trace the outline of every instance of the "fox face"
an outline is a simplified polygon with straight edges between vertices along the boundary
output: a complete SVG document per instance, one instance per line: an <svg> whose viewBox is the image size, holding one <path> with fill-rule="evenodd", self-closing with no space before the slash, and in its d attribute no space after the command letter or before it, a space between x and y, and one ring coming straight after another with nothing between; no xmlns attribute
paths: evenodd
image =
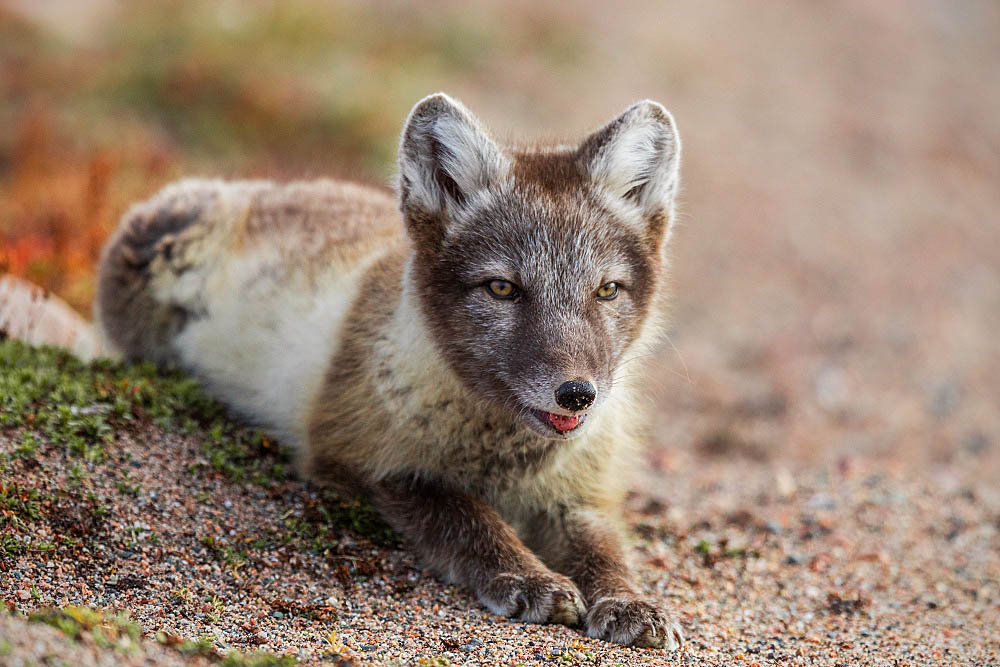
<svg viewBox="0 0 1000 667"><path fill-rule="evenodd" d="M677 186L680 145L671 115L657 103L640 101L579 145L542 150L504 149L497 145L463 106L441 93L425 99L414 108L404 130L400 150L400 204L414 250L409 279L438 348L469 390L513 413L525 427L544 437L569 439L586 432L586 418L612 395L636 353L635 346L655 309Z"/></svg>

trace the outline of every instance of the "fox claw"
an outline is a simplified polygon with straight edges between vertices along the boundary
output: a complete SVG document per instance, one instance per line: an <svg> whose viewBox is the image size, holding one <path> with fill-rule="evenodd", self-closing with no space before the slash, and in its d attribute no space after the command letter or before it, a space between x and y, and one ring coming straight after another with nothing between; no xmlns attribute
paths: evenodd
<svg viewBox="0 0 1000 667"><path fill-rule="evenodd" d="M606 597L598 600L592 605L587 614L587 634L592 637L603 639L621 644L649 648L664 648L670 650L678 650L683 644L683 636L680 626L659 606L647 600L625 597Z"/></svg>
<svg viewBox="0 0 1000 667"><path fill-rule="evenodd" d="M555 623L571 626L579 625L585 613L582 597L576 587L567 577L551 572L534 574L504 574L497 576L480 591L479 596L485 605L498 614L536 623Z"/></svg>

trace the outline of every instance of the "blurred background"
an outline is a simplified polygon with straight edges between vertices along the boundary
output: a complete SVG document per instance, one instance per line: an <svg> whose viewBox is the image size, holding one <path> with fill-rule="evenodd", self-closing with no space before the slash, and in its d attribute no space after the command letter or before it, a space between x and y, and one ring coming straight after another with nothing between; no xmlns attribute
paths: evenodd
<svg viewBox="0 0 1000 667"><path fill-rule="evenodd" d="M847 471L859 457L903 462L977 457L998 447L1000 419L1000 3L984 1L698 2L475 2L212 1L10 0L0 3L0 268L50 288L84 314L90 311L98 251L129 203L182 176L302 178L329 175L387 185L392 175L397 134L411 104L427 93L443 89L468 104L500 137L520 141L576 139L639 98L655 98L675 113L685 146L682 216L676 237L672 336L653 364L658 399L652 470L667 474L697 462L833 462Z"/></svg>

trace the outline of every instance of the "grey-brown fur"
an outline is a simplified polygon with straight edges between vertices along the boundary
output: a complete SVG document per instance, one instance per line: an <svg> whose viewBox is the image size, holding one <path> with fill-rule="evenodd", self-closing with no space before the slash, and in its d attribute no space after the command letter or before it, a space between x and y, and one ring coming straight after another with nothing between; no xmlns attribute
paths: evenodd
<svg viewBox="0 0 1000 667"><path fill-rule="evenodd" d="M101 263L98 286L98 316L101 321L116 323L109 331L113 344L133 358L145 358L162 364L171 360L163 353L168 347L169 338L183 328L189 317L196 314L181 305L157 301L149 291L152 261L158 259L168 264L174 260L174 246L179 236L197 222L204 206L202 196L168 206L161 205L136 207L131 213L128 224L122 225L106 247ZM184 265L172 267L175 272L184 272ZM214 195L209 192L203 195L210 198Z"/></svg>
<svg viewBox="0 0 1000 667"><path fill-rule="evenodd" d="M128 356L181 363L197 374L225 401L299 446L301 469L319 482L369 494L386 518L444 578L469 586L492 611L538 622L583 623L589 634L625 644L677 646L681 632L661 603L644 599L628 573L614 518L623 476L638 443L634 363L654 339L663 307L665 257L680 148L671 117L656 103L639 103L577 147L515 151L497 146L464 107L441 94L418 103L404 129L400 150L399 216L380 192L335 183L297 184L190 182L130 211L103 259L98 315L110 340ZM553 390L568 380L592 383L597 401L569 431L551 425L573 416L554 403ZM486 288L496 278L518 285L517 298L497 299ZM611 281L621 286L615 299L597 299L594 290Z"/></svg>

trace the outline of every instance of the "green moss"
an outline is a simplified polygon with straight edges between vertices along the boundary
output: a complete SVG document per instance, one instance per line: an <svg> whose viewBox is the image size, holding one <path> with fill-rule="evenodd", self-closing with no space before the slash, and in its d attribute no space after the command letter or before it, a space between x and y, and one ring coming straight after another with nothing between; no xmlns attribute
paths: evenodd
<svg viewBox="0 0 1000 667"><path fill-rule="evenodd" d="M422 657L418 659L417 664L422 666L435 667L450 667L452 663L449 658L442 656L435 656L431 657Z"/></svg>
<svg viewBox="0 0 1000 667"><path fill-rule="evenodd" d="M135 653L139 647L138 643L143 629L130 619L127 613L109 614L87 607L70 605L61 609L44 609L31 613L28 617L28 623L40 623L54 627L73 640L78 641L89 639L102 648L110 648L123 653Z"/></svg>
<svg viewBox="0 0 1000 667"><path fill-rule="evenodd" d="M23 528L42 517L38 491L34 489L22 489L15 483L10 485L0 484L0 528L10 526L17 528Z"/></svg>
<svg viewBox="0 0 1000 667"><path fill-rule="evenodd" d="M201 539L201 543L212 553L212 555L230 571L235 574L247 563L247 558L246 554L230 546L220 544L212 536L206 536Z"/></svg>
<svg viewBox="0 0 1000 667"><path fill-rule="evenodd" d="M756 559L761 557L761 553L755 549L749 549L743 546L730 547L726 539L721 539L715 548L707 540L700 540L695 547L695 551L701 556L703 565L707 567L713 567L716 563L725 559L729 559L744 560L750 558Z"/></svg>
<svg viewBox="0 0 1000 667"><path fill-rule="evenodd" d="M78 640L82 638L82 634L86 628L82 623L62 610L54 609L46 609L31 613L28 618L29 623L38 623L48 625L59 630L64 634L73 639ZM84 614L97 613L86 609L80 609Z"/></svg>
<svg viewBox="0 0 1000 667"><path fill-rule="evenodd" d="M17 557L27 552L29 548L28 544L14 536L9 534L0 534L0 561Z"/></svg>
<svg viewBox="0 0 1000 667"><path fill-rule="evenodd" d="M33 434L29 433L22 438L21 443L14 449L13 453L15 457L23 459L33 459L39 448L38 442Z"/></svg>
<svg viewBox="0 0 1000 667"><path fill-rule="evenodd" d="M300 663L294 656L278 656L268 653L252 653L248 654L232 651L224 655L216 647L217 637L209 634L203 635L194 640L183 640L173 635L159 632L155 635L156 642L169 647L186 656L199 656L218 662L224 667L291 667Z"/></svg>
<svg viewBox="0 0 1000 667"><path fill-rule="evenodd" d="M90 641L102 648L114 650L121 653L137 653L141 648L142 628L130 619L127 613L112 614L81 606L68 606L61 609L50 608L31 613L28 617L28 622L48 625L57 629L74 641ZM156 641L170 647L185 655L207 657L229 667L289 667L299 664L294 656L277 656L267 653L244 654L232 651L224 656L215 648L216 636L204 635L195 640L183 640L157 632ZM0 656L4 655L4 644L0 642Z"/></svg>
<svg viewBox="0 0 1000 667"><path fill-rule="evenodd" d="M15 456L34 456L43 442L62 447L67 455L93 463L103 463L116 432L131 429L140 423L151 422L166 430L203 434L202 450L212 467L240 481L248 477L261 484L284 480L287 470L280 449L261 434L240 426L228 418L225 408L202 391L196 380L177 370L159 371L150 364L131 365L109 360L82 362L64 350L50 347L35 348L17 341L7 340L0 343L0 432L22 431ZM85 475L82 466L74 466L74 478L79 482ZM123 482L122 493L136 493L137 489Z"/></svg>
<svg viewBox="0 0 1000 667"><path fill-rule="evenodd" d="M291 516L285 519L283 523L286 532L278 537L283 543L304 542L308 548L320 552L329 547L332 537L339 533L350 531L362 536L381 546L390 547L398 547L401 542L399 535L386 523L366 499L344 500L330 494L323 494L322 498L307 504L304 516Z"/></svg>
<svg viewBox="0 0 1000 667"><path fill-rule="evenodd" d="M382 518L366 499L361 499L350 501L344 501L327 498L326 503L317 509L323 517L325 525L336 531L349 530L366 537L383 546L394 547L400 545L400 537Z"/></svg>
<svg viewBox="0 0 1000 667"><path fill-rule="evenodd" d="M106 359L85 363L61 349L47 347L35 348L13 340L0 341L0 433L11 433L11 440L19 442L14 454L31 458L53 446L62 448L66 456L80 459L70 466L70 488L85 486L89 469L105 464L116 433L132 431L151 423L167 431L178 431L201 439L200 449L209 470L192 465L192 473L218 473L240 482L250 482L266 487L287 479L288 452L262 433L246 428L230 418L222 405L208 396L193 378L177 370L162 371L149 364L131 365ZM400 540L366 500L346 501L327 494L302 517L288 519L286 541L306 540L311 548L321 551L328 546L331 534L352 531L382 545L395 546ZM0 508L7 510L2 521L21 528L40 518L37 492L6 485L0 491ZM137 496L142 490L129 480L128 470L114 472L116 489L123 495ZM212 552L230 568L239 568L245 561L245 556L221 545ZM23 541L7 540L0 547L10 550L24 550ZM101 506L94 497L91 506Z"/></svg>
<svg viewBox="0 0 1000 667"><path fill-rule="evenodd" d="M185 640L172 646L183 655L216 656L218 652L215 647L215 636L211 635L203 635L196 640ZM157 640L166 643L162 638L162 633L157 633Z"/></svg>

